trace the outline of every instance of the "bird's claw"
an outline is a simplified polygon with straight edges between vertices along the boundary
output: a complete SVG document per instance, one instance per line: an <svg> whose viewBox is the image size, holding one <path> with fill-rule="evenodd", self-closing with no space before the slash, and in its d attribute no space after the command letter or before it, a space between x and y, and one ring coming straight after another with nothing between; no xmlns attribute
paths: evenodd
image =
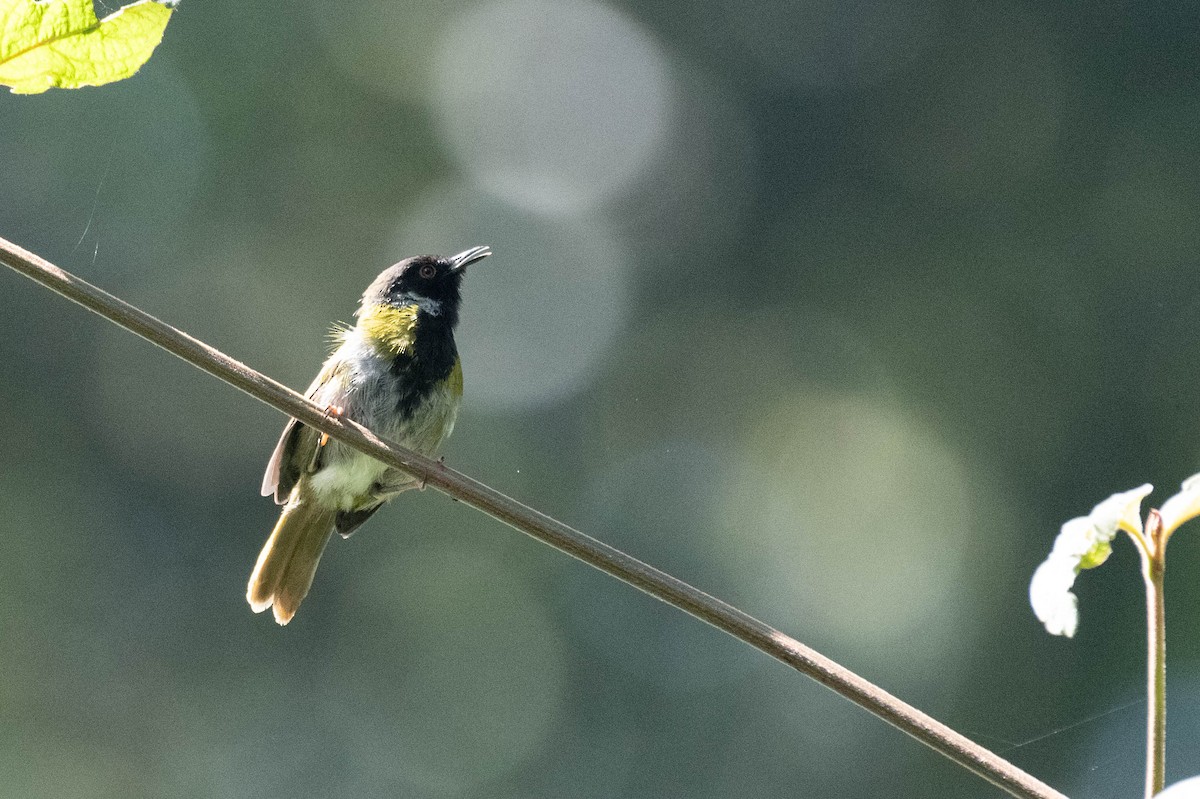
<svg viewBox="0 0 1200 799"><path fill-rule="evenodd" d="M343 406L329 405L325 409L324 414L326 418L341 418L345 412ZM319 442L319 447L323 447L330 441L330 435L323 432Z"/></svg>
<svg viewBox="0 0 1200 799"><path fill-rule="evenodd" d="M424 491L426 487L427 483L427 476L422 476L418 484L417 489L420 491ZM443 466L445 463L445 457L440 455L437 459L438 466Z"/></svg>

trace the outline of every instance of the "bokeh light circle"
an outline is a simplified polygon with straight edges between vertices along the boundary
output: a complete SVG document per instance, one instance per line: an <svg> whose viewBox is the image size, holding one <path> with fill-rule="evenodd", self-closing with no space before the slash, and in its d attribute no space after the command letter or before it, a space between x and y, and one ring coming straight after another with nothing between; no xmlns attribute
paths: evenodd
<svg viewBox="0 0 1200 799"><path fill-rule="evenodd" d="M473 177L506 200L543 212L575 211L592 206L638 177L654 154L670 124L673 89L666 58L653 36L629 18L606 4L576 0L504 0L475 7L454 20L439 48L433 99L441 131L458 161Z"/></svg>
<svg viewBox="0 0 1200 799"><path fill-rule="evenodd" d="M623 248L597 218L548 218L514 207L482 192L459 186L444 186L427 195L400 227L392 250L411 254L420 252L453 253L477 244L491 245L495 255L470 269L464 287L464 307L457 341L463 360L468 402L497 410L509 410L562 400L586 385L623 329L628 315L629 275Z"/></svg>
<svg viewBox="0 0 1200 799"><path fill-rule="evenodd" d="M481 552L461 542L444 540L438 545L414 547L396 545L394 557L385 557L356 584L348 611L354 622L347 629L372 629L371 636L349 635L338 641L339 655L334 660L338 685L329 698L341 706L354 752L373 783L351 786L353 794L412 789L419 795L462 795L462 791L501 777L540 752L563 707L567 691L567 656L560 628L529 582L516 575L497 554ZM391 688L381 694L377 688L382 682Z"/></svg>
<svg viewBox="0 0 1200 799"><path fill-rule="evenodd" d="M759 587L769 605L862 644L871 651L886 651L919 633L925 658L937 658L938 644L954 640L956 607L963 602L961 578L969 555L966 545L974 522L976 502L964 460L929 428L900 407L879 397L837 391L799 390L754 413L736 457L739 462L725 493L724 511L729 524L741 534L758 537L761 557Z"/></svg>
<svg viewBox="0 0 1200 799"><path fill-rule="evenodd" d="M437 3L398 3L393 0L357 0L353 3L331 4L324 0L303 0L300 7L306 10L316 32L324 38L325 52L338 68L357 82L387 97L410 102L422 100L426 96L431 75L430 64L434 62L439 42L437 34L454 9L472 5L471 0L442 0Z"/></svg>

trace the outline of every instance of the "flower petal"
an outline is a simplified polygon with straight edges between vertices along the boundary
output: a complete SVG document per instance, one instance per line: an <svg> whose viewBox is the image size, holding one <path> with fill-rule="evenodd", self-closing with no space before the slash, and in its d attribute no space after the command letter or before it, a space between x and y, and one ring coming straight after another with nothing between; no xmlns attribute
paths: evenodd
<svg viewBox="0 0 1200 799"><path fill-rule="evenodd" d="M1200 515L1200 474L1196 474L1184 481L1181 487L1181 491L1164 502L1160 511L1165 531L1168 535L1184 523Z"/></svg>
<svg viewBox="0 0 1200 799"><path fill-rule="evenodd" d="M1035 572L1031 581L1029 591L1030 602L1035 614L1050 634L1073 637L1078 625L1078 599L1071 591L1077 572L1070 559L1052 554Z"/></svg>
<svg viewBox="0 0 1200 799"><path fill-rule="evenodd" d="M1192 777L1182 780L1171 785L1155 796L1155 799L1200 799L1200 776L1192 776Z"/></svg>
<svg viewBox="0 0 1200 799"><path fill-rule="evenodd" d="M1141 502L1152 490L1152 485L1146 484L1134 489L1115 494L1098 504L1087 517L1075 517L1063 524L1049 556L1034 573L1029 588L1030 603L1037 617L1051 634L1073 637L1078 625L1078 598L1070 591L1080 570L1094 568L1105 562L1111 553L1111 542L1119 530L1126 530L1140 539L1142 534L1140 511ZM1196 480L1197 514L1200 514L1200 480Z"/></svg>
<svg viewBox="0 0 1200 799"><path fill-rule="evenodd" d="M1061 558L1069 562L1075 571L1097 567L1103 563L1111 553L1111 541L1117 531L1116 526L1106 525L1102 528L1096 525L1091 517L1077 517L1064 523L1052 549L1051 557Z"/></svg>
<svg viewBox="0 0 1200 799"><path fill-rule="evenodd" d="M1104 532L1097 530L1090 517L1076 517L1063 524L1060 533L1055 540L1052 551L1052 555L1065 558L1081 559L1088 551L1092 549L1096 541L1106 539ZM1115 535L1115 528L1107 536L1108 540Z"/></svg>
<svg viewBox="0 0 1200 799"><path fill-rule="evenodd" d="M1137 488L1114 494L1096 506L1089 515L1092 522L1102 534L1107 535L1107 539L1111 540L1120 528L1141 537L1142 527L1140 508L1141 502L1153 489L1152 484L1145 484Z"/></svg>

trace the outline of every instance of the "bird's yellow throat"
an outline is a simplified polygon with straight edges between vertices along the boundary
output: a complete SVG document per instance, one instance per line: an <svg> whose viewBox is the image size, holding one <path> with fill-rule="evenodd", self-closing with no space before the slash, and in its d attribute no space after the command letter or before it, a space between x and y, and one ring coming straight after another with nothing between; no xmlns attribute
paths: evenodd
<svg viewBox="0 0 1200 799"><path fill-rule="evenodd" d="M412 354L416 332L418 309L417 305L407 305L399 307L385 304L380 304L372 307L360 315L357 326L373 344L392 355Z"/></svg>

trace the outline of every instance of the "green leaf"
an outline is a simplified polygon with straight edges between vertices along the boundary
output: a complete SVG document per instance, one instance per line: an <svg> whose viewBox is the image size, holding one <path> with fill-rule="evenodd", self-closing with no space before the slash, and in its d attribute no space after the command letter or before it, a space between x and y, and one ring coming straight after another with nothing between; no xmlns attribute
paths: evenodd
<svg viewBox="0 0 1200 799"><path fill-rule="evenodd" d="M143 0L124 7L100 21L96 18L92 0L0 0L0 85L8 85L13 93L26 94L40 93L52 87L71 88L104 84L132 76L149 58L160 41L173 9L172 4Z"/></svg>

